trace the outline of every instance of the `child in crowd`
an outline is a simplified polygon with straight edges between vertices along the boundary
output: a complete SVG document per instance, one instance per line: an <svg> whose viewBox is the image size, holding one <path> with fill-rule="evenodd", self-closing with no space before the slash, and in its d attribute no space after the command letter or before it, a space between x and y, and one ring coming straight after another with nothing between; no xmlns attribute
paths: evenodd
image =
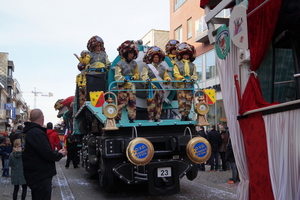
<svg viewBox="0 0 300 200"><path fill-rule="evenodd" d="M3 159L4 164L2 176L5 177L10 177L9 170L9 157L12 151L11 142L10 144L10 139L7 137L6 137L3 144L1 144L0 149L1 154Z"/></svg>
<svg viewBox="0 0 300 200"><path fill-rule="evenodd" d="M18 193L19 189L19 185L22 185L22 194L21 199L24 200L25 200L27 192L27 185L24 176L23 171L22 152L21 143L21 139L18 139L14 140L13 148L13 152L10 154L9 159L9 165L11 168L11 182L14 186L13 196L13 200L17 200Z"/></svg>

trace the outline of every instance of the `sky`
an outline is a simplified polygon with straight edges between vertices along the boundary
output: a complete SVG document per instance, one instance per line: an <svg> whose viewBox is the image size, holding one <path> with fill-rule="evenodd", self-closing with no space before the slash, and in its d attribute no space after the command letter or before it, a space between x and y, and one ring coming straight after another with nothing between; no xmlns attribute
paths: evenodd
<svg viewBox="0 0 300 200"><path fill-rule="evenodd" d="M80 73L77 68L78 61L73 54L75 53L79 55L82 50L86 50L87 41L94 35L100 36L104 41L104 45L110 61L112 62L118 54L117 49L120 44L126 40L136 40L140 39L152 29L161 30L169 30L170 21L169 0L151 0L147 1L143 0L107 0L103 1L95 0L78 1L64 0L53 0L49 1L33 0L12 0L10 1L2 1L0 8L0 52L8 53L8 59L14 62L15 67L13 77L19 82L25 102L33 109L34 105L43 111L45 118L45 123L50 122L56 124L60 119L56 117L57 113L54 108L55 102L59 99L64 99L75 94L75 81L76 75ZM53 97L47 97L49 92L53 93ZM34 91L38 92L35 98Z"/></svg>

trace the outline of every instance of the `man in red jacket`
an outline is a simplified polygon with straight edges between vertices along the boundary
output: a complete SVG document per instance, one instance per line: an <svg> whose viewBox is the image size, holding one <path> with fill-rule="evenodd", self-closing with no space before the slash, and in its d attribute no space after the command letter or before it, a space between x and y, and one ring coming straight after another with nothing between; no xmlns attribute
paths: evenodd
<svg viewBox="0 0 300 200"><path fill-rule="evenodd" d="M51 146L52 150L57 150L61 149L60 141L59 136L57 131L53 129L53 124L50 122L48 122L47 125L47 135L49 139Z"/></svg>

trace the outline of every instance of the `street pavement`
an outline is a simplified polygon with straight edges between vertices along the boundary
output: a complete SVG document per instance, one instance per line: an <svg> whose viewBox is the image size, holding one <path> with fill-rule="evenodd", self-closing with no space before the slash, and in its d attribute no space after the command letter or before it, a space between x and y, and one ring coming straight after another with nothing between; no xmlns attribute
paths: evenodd
<svg viewBox="0 0 300 200"><path fill-rule="evenodd" d="M92 188L98 188L97 181L92 181L88 180L88 175L84 168L73 169L71 166L69 169L65 169L66 158L62 158L59 162L56 163L57 175L53 179L53 183L52 200L66 200L85 199L99 199L99 193L95 193L94 196L90 192L87 198L87 191ZM231 169L226 171L199 171L197 178L194 181L182 180L183 184L194 184L201 185L201 187L207 188L208 192L210 193L222 191L224 197L220 197L219 199L236 199L236 191L239 184L228 184L227 182L231 175ZM10 177L4 177L0 176L0 200L11 200L13 192L13 186L11 183ZM182 197L185 192L185 186L183 186L180 193L174 196L176 200L178 195ZM26 200L31 199L31 192L29 188L28 188ZM101 199L114 199L113 197L105 196ZM20 187L18 199L21 199L21 187ZM74 189L75 184L79 185L82 187ZM74 175L74 173L79 174L83 175L79 177ZM207 170L209 169L209 166L206 166ZM82 190L80 192L77 190Z"/></svg>

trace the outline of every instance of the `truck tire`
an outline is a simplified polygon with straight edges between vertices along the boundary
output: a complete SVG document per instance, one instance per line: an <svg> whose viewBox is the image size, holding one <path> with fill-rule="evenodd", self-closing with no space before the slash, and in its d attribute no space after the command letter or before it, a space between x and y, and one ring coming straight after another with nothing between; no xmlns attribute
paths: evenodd
<svg viewBox="0 0 300 200"><path fill-rule="evenodd" d="M110 167L107 162L106 159L101 156L100 159L99 168L99 183L101 188L105 188L103 189L107 192L113 192L114 182L114 176L111 170L108 170Z"/></svg>

